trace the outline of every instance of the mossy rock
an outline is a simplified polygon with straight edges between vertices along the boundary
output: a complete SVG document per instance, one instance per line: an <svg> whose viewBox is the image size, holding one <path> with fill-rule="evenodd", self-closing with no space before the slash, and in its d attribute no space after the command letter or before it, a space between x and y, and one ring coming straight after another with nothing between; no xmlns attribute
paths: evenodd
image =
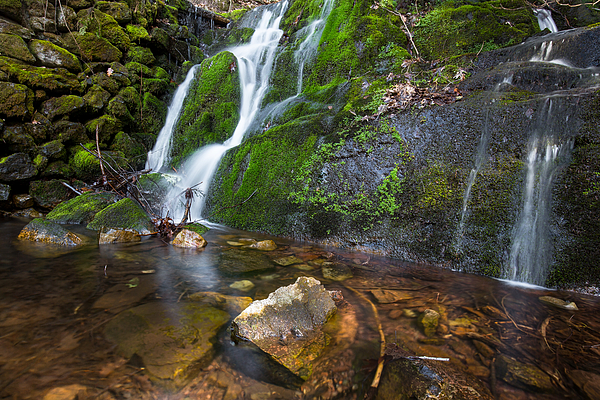
<svg viewBox="0 0 600 400"><path fill-rule="evenodd" d="M89 139L86 134L85 127L81 123L63 120L54 123L54 138L59 140L65 144L73 144L86 143Z"/></svg>
<svg viewBox="0 0 600 400"><path fill-rule="evenodd" d="M125 155L129 163L133 168L142 169L146 163L147 152L146 148L138 141L133 138L125 132L119 132L116 136L111 146L111 150L120 152Z"/></svg>
<svg viewBox="0 0 600 400"><path fill-rule="evenodd" d="M155 58L151 49L144 47L136 46L132 46L129 50L127 54L127 59L131 61L136 62L143 64L149 65L155 62Z"/></svg>
<svg viewBox="0 0 600 400"><path fill-rule="evenodd" d="M539 32L537 20L525 2L521 0L511 0L507 1L494 0L472 4L466 4L456 1L448 1L435 8L424 17L420 21L414 32L415 43L422 55L430 59L437 59L469 53L478 53L521 43L525 38Z"/></svg>
<svg viewBox="0 0 600 400"><path fill-rule="evenodd" d="M2 19L4 20L0 20L0 33L7 34L17 35L25 40L29 40L33 37L34 33L29 29L19 24L10 21L6 19Z"/></svg>
<svg viewBox="0 0 600 400"><path fill-rule="evenodd" d="M76 146L70 150L71 154L69 161L69 165L73 170L76 176L81 179L87 180L98 179L101 174L101 170L99 161L96 156L81 148L81 146ZM114 166L118 166L123 168L127 168L127 161L124 155L120 152L108 151L101 151L104 161L110 163ZM95 153L96 149L95 143L88 143L84 146Z"/></svg>
<svg viewBox="0 0 600 400"><path fill-rule="evenodd" d="M57 11L58 15L57 16L57 26L59 31L67 33L68 32L72 32L76 31L77 17L76 13L73 8L66 5L61 5Z"/></svg>
<svg viewBox="0 0 600 400"><path fill-rule="evenodd" d="M48 220L63 224L87 224L91 222L96 214L105 208L117 201L117 195L107 192L100 193L85 193L57 205L46 217Z"/></svg>
<svg viewBox="0 0 600 400"><path fill-rule="evenodd" d="M110 76L105 72L95 73L92 79L92 83L100 86L104 89L108 91L112 95L116 95L120 89L124 86L121 81L122 80L115 78L117 77Z"/></svg>
<svg viewBox="0 0 600 400"><path fill-rule="evenodd" d="M43 178L69 178L73 177L74 173L72 168L65 162L61 160L58 161L50 162L43 170L40 176Z"/></svg>
<svg viewBox="0 0 600 400"><path fill-rule="evenodd" d="M69 51L50 42L45 40L32 40L29 44L29 48L31 52L40 63L44 66L52 68L65 68L72 71L79 72L81 71L81 65L77 57Z"/></svg>
<svg viewBox="0 0 600 400"><path fill-rule="evenodd" d="M90 121L85 125L88 135L88 137L95 138L97 133L101 145L107 144L111 142L115 135L123 129L123 122L116 118L110 115L103 115L96 119Z"/></svg>
<svg viewBox="0 0 600 400"><path fill-rule="evenodd" d="M95 4L95 8L109 15L115 19L119 24L126 24L130 22L132 18L132 14L128 4L124 2L97 1Z"/></svg>
<svg viewBox="0 0 600 400"><path fill-rule="evenodd" d="M33 101L34 99L34 92L25 85L6 82L0 82L0 118L13 118L26 119L30 118L34 111Z"/></svg>
<svg viewBox="0 0 600 400"><path fill-rule="evenodd" d="M141 121L141 129L146 132L156 134L160 131L165 121L168 109L166 104L150 93L145 93L142 100Z"/></svg>
<svg viewBox="0 0 600 400"><path fill-rule="evenodd" d="M97 9L90 8L88 9L80 10L77 15L79 30L94 34L98 36L106 39L112 44L122 51L127 51L131 44L129 37L125 31L120 27L118 22L111 16Z"/></svg>
<svg viewBox="0 0 600 400"><path fill-rule="evenodd" d="M163 51L168 52L171 46L171 40L168 34L165 30L161 28L155 27L151 32L151 41L153 45L159 48Z"/></svg>
<svg viewBox="0 0 600 400"><path fill-rule="evenodd" d="M136 231L142 234L150 234L156 230L149 216L139 205L129 198L125 198L107 207L96 214L94 218L87 226L88 229L95 230L99 230L103 227L107 228L122 229L128 229Z"/></svg>
<svg viewBox="0 0 600 400"><path fill-rule="evenodd" d="M20 233L17 238L20 240L26 240L62 246L77 246L83 244L83 239L74 233L51 221L39 218L36 218L29 223Z"/></svg>
<svg viewBox="0 0 600 400"><path fill-rule="evenodd" d="M0 0L0 14L18 22L22 22L22 4L21 0Z"/></svg>
<svg viewBox="0 0 600 400"><path fill-rule="evenodd" d="M80 56L84 61L90 61L111 62L120 60L123 54L120 50L106 39L89 32L81 33L75 32L71 35L68 35L64 38L69 51Z"/></svg>
<svg viewBox="0 0 600 400"><path fill-rule="evenodd" d="M147 30L143 27L139 25L130 24L126 26L126 30L132 42L140 43L143 41L145 42L150 40L150 35Z"/></svg>
<svg viewBox="0 0 600 400"><path fill-rule="evenodd" d="M7 150L11 152L29 152L35 146L35 142L32 136L28 134L23 125L15 125L6 127L1 137L3 143L5 147L5 151Z"/></svg>
<svg viewBox="0 0 600 400"><path fill-rule="evenodd" d="M107 108L107 113L117 119L121 122L123 126L128 126L133 123L134 123L135 119L130 112L124 99L118 95L111 99Z"/></svg>
<svg viewBox="0 0 600 400"><path fill-rule="evenodd" d="M211 229L199 223L193 223L191 224L185 225L185 229L192 231L198 234L198 235L202 235L209 231Z"/></svg>
<svg viewBox="0 0 600 400"><path fill-rule="evenodd" d="M107 105L110 98L111 94L99 85L95 84L94 83L83 97L86 107L88 111L94 113L99 112Z"/></svg>
<svg viewBox="0 0 600 400"><path fill-rule="evenodd" d="M67 115L75 114L83 109L85 105L85 101L82 97L74 95L65 95L60 97L53 97L42 104L41 108L41 112L50 120Z"/></svg>
<svg viewBox="0 0 600 400"><path fill-rule="evenodd" d="M26 43L20 36L9 34L0 33L0 55L4 55L10 57L29 63L33 64L36 60L29 50Z"/></svg>
<svg viewBox="0 0 600 400"><path fill-rule="evenodd" d="M0 181L8 182L12 181L25 180L29 179L35 176L38 172L29 156L24 153L16 153L0 159Z"/></svg>
<svg viewBox="0 0 600 400"><path fill-rule="evenodd" d="M63 158L67 154L64 146L60 140L53 140L38 147L39 154L51 160Z"/></svg>
<svg viewBox="0 0 600 400"><path fill-rule="evenodd" d="M67 182L63 180L50 180L46 181L31 181L29 188L29 193L32 197L38 206L48 209L51 209L67 199L74 193L64 185L62 184Z"/></svg>
<svg viewBox="0 0 600 400"><path fill-rule="evenodd" d="M221 52L215 56L203 61L197 70L195 79L190 86L188 94L184 102L182 111L173 134L173 164L177 165L197 149L207 144L218 142L223 142L229 138L235 129L239 120L240 92L239 85L239 75L237 71L237 61L234 55L228 52Z"/></svg>
<svg viewBox="0 0 600 400"><path fill-rule="evenodd" d="M0 71L5 73L11 80L16 81L27 86L31 89L39 89L58 94L61 93L80 93L82 88L77 76L61 68L55 69L31 66L7 57L0 56Z"/></svg>

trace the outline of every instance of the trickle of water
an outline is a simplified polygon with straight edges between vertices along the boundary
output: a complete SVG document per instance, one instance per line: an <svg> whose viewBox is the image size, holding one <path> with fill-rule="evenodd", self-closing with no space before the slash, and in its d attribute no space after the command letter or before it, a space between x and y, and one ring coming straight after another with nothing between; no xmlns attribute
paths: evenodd
<svg viewBox="0 0 600 400"><path fill-rule="evenodd" d="M559 111L554 117L552 100L548 100L548 106L542 111L545 115L543 126L531 136L528 146L528 153L526 162L527 170L524 184L523 205L514 228L508 266L504 274L505 278L517 281L526 282L538 285L544 285L552 258L553 248L550 236L550 229L553 183L558 170L564 165L563 161L569 157L572 145L571 141L560 139L555 130L559 123L556 119L564 118Z"/></svg>
<svg viewBox="0 0 600 400"><path fill-rule="evenodd" d="M179 186L173 188L167 197L169 216L177 220L182 218L185 212L185 202L183 196L185 188L192 188L201 195L207 192L213 175L222 157L226 151L240 144L248 128L254 119L269 85L269 81L277 47L283 32L279 26L288 4L286 0L273 5L258 8L252 11L259 13L253 21L255 21L254 33L249 43L229 49L236 56L240 76L241 96L240 119L236 128L230 138L222 144L212 144L204 147L195 152L185 163L180 172L182 176ZM204 197L194 201L190 211L190 218L200 218L204 204Z"/></svg>
<svg viewBox="0 0 600 400"><path fill-rule="evenodd" d="M159 133L157 140L153 149L149 152L145 168L157 172L167 165L170 159L170 155L172 143L172 132L175 125L179 118L184 100L187 95L190 85L195 75L198 65L194 65L189 71L184 81L177 89L168 110L165 124Z"/></svg>

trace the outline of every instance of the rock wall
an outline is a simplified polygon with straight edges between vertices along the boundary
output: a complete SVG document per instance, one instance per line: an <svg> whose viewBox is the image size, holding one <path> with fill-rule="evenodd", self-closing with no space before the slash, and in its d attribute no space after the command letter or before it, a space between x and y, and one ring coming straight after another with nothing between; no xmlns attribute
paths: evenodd
<svg viewBox="0 0 600 400"><path fill-rule="evenodd" d="M14 201L14 195L29 195L37 207L48 209L69 193L58 181L97 180L100 170L96 158L82 148L95 149L97 140L104 155L127 169L141 169L164 121L171 93L190 67L205 58L204 49L212 39L211 29L225 26L229 21L225 18L192 5L185 0L157 1L138 0L120 1L83 0L52 2L37 0L13 0L0 3L0 208L22 207ZM51 182L55 190L45 196L35 192L35 188Z"/></svg>

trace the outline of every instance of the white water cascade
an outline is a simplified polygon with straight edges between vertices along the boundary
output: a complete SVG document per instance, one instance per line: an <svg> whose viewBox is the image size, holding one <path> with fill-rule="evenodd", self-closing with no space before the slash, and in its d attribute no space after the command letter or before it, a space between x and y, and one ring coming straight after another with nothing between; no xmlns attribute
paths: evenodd
<svg viewBox="0 0 600 400"><path fill-rule="evenodd" d="M195 75L195 73L199 65L194 65L189 71L183 83L179 85L176 91L167 113L165 124L159 133L157 140L153 149L149 152L145 168L157 172L167 165L170 159L170 155L172 144L172 135L173 129L179 118L184 100L187 95L190 85Z"/></svg>
<svg viewBox="0 0 600 400"><path fill-rule="evenodd" d="M544 285L553 252L550 236L550 220L553 182L557 172L563 164L560 160L569 156L571 150L572 142L559 139L560 132L555 132L555 127L564 121L556 121L557 117L553 115L553 100L547 100L547 107L541 112L547 117L542 119L543 125L530 137L526 162L527 170L524 185L523 204L515 226L513 230L508 266L503 277L515 281L527 282L538 285ZM561 112L556 112L559 117Z"/></svg>
<svg viewBox="0 0 600 400"><path fill-rule="evenodd" d="M254 27L254 33L249 43L229 49L236 57L239 70L241 91L241 97L240 118L238 124L231 137L222 144L213 144L205 146L197 151L188 159L180 170L181 180L178 185L171 190L167 197L168 201L167 207L169 216L175 220L180 220L185 212L185 200L183 194L186 188L193 188L196 193L205 194L208 190L211 179L221 159L225 152L241 143L248 128L254 119L263 98L269 86L269 80L277 47L284 31L279 29L279 25L289 2L285 0L272 6L261 7L252 12L262 13L256 20L258 24ZM190 218L200 218L205 199L201 196L194 201L190 210Z"/></svg>
<svg viewBox="0 0 600 400"><path fill-rule="evenodd" d="M553 19L550 11L546 9L534 9L534 14L537 18L539 27L542 31L547 28L553 33L558 32L557 27Z"/></svg>

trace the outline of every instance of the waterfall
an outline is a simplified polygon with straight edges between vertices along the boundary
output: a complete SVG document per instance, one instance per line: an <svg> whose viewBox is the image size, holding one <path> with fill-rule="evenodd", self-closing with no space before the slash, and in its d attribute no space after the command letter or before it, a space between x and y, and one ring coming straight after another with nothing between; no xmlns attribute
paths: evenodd
<svg viewBox="0 0 600 400"><path fill-rule="evenodd" d="M525 180L522 207L513 231L508 265L504 273L504 277L511 280L543 285L547 277L548 267L551 263L553 250L550 235L552 188L556 173L570 154L572 143L559 137L564 136L564 132L557 132L563 119L568 122L561 110L553 111L554 104L552 99L546 101L546 107L541 111L540 125L529 139L526 163L527 169Z"/></svg>
<svg viewBox="0 0 600 400"><path fill-rule="evenodd" d="M302 92L303 76L303 72L305 64L311 61L315 57L321 37L326 24L327 19L332 9L334 1L332 0L325 0L319 17L309 25L301 29L298 33L299 37L306 35L299 47L294 54L294 60L298 65L297 96Z"/></svg>
<svg viewBox="0 0 600 400"><path fill-rule="evenodd" d="M153 149L149 152L145 168L157 172L167 165L170 159L170 155L172 142L172 133L176 123L179 118L184 100L187 95L190 85L195 75L198 65L194 65L189 71L184 81L177 89L168 110L165 124L159 133L157 140Z"/></svg>
<svg viewBox="0 0 600 400"><path fill-rule="evenodd" d="M557 27L553 19L550 11L545 9L534 9L533 11L537 18L539 27L542 31L547 28L553 33L558 32Z"/></svg>
<svg viewBox="0 0 600 400"><path fill-rule="evenodd" d="M463 196L463 203L461 211L461 216L457 230L454 236L453 247L457 254L461 252L462 242L464 232L464 228L471 191L477 176L487 158L487 152L491 131L489 122L490 116L489 118L490 111L488 106L485 113L485 120L480 139L477 148L474 167L471 170L467 182L467 187ZM497 93L503 84L512 84L512 74L494 87L493 93Z"/></svg>
<svg viewBox="0 0 600 400"><path fill-rule="evenodd" d="M207 193L211 179L221 159L225 152L241 143L248 128L254 119L269 85L269 81L278 43L284 32L278 27L287 7L289 1L285 0L279 3L255 9L251 12L258 14L255 19L254 32L249 43L229 49L236 57L239 70L241 93L240 118L238 124L231 137L222 144L213 144L205 146L194 153L185 163L180 171L181 179L179 185L171 190L167 197L168 201L167 207L171 218L178 220L182 218L185 212L185 201L183 195L185 189L192 188L200 197L193 202L190 211L190 218L200 218L204 204L203 194Z"/></svg>

